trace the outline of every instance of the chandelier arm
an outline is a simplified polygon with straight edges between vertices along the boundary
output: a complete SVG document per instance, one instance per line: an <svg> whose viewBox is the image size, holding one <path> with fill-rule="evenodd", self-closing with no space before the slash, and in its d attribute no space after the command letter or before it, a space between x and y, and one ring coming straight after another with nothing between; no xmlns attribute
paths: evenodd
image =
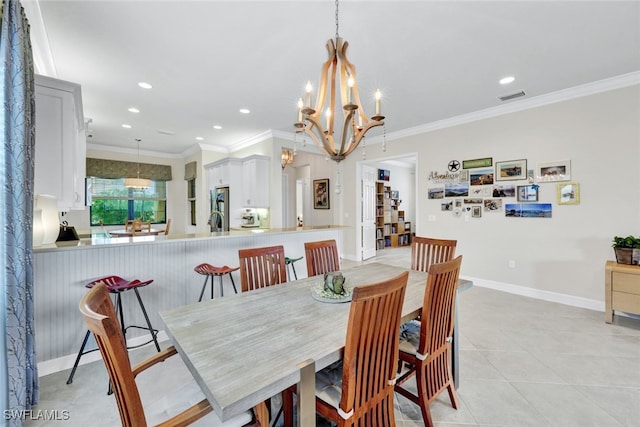
<svg viewBox="0 0 640 427"><path fill-rule="evenodd" d="M313 117L307 117L310 123L304 129L305 133L311 136L311 137L318 147L326 152L330 155L336 155L335 147L333 142L334 140L332 135L330 135L323 130L319 122ZM313 131L317 131L314 133Z"/></svg>
<svg viewBox="0 0 640 427"><path fill-rule="evenodd" d="M336 57L336 53L335 46L333 40L329 40L326 45L328 53L328 59L323 65L321 70L319 86L318 87L318 95L316 101L316 105L315 112L307 117L319 118L324 113L323 109L326 99L327 85L329 69L334 62Z"/></svg>
<svg viewBox="0 0 640 427"><path fill-rule="evenodd" d="M351 121L355 110L350 110L344 120L342 131L341 144L338 153L342 155L346 155L345 148L346 143L347 145L347 137L348 131L351 127ZM347 151L351 151L349 146L347 146ZM355 132L351 131L354 136L355 141ZM349 137L349 142L351 139Z"/></svg>
<svg viewBox="0 0 640 427"><path fill-rule="evenodd" d="M344 154L344 157L348 155L356 149L368 130L374 127L383 125L384 123L383 121L379 121L371 120L355 137L354 143L350 146Z"/></svg>

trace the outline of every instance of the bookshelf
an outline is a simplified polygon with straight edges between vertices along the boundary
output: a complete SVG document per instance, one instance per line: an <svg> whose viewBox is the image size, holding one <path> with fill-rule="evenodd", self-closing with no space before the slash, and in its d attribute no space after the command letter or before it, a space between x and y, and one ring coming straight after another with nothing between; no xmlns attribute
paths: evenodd
<svg viewBox="0 0 640 427"><path fill-rule="evenodd" d="M398 191L394 191L391 187L382 182L376 182L376 248L379 250L389 247L405 246L411 244L411 223L405 220L405 212L399 209L401 202Z"/></svg>

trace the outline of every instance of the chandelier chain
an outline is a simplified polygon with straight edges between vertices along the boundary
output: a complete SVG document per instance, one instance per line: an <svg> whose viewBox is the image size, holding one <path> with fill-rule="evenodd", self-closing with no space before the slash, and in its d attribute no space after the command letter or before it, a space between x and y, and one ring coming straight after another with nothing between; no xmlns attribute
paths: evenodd
<svg viewBox="0 0 640 427"><path fill-rule="evenodd" d="M339 0L336 0L335 3L335 20L336 30L335 39L337 40L339 37Z"/></svg>

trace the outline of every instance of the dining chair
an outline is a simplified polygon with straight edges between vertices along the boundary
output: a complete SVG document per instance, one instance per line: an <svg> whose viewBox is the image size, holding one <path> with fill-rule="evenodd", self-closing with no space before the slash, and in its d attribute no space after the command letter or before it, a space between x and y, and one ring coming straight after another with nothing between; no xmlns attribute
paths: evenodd
<svg viewBox="0 0 640 427"><path fill-rule="evenodd" d="M125 231L134 231L134 220L130 219L127 219L125 223Z"/></svg>
<svg viewBox="0 0 640 427"><path fill-rule="evenodd" d="M239 249L239 260L242 292L245 292L277 284L283 283L287 282L284 248L281 244L278 246L274 246L246 249Z"/></svg>
<svg viewBox="0 0 640 427"><path fill-rule="evenodd" d="M91 288L89 292L81 299L79 308L87 327L94 335L108 372L110 378L120 415L122 425L126 427L143 427L147 425L147 420L135 378L139 373L176 354L177 350L172 346L136 365L132 368L122 332L117 320L114 307L110 298L107 286L102 282ZM181 426L190 424L211 413L213 409L205 398L201 401L160 424L164 426ZM211 415L207 420L207 425L215 425L227 427L236 426L261 425L268 426L268 420L262 420L263 424L256 424L256 418L252 411L248 411L224 423L220 422L216 415ZM253 411L265 414L264 402Z"/></svg>
<svg viewBox="0 0 640 427"><path fill-rule="evenodd" d="M413 237L411 245L411 269L419 271L427 272L432 264L445 262L454 259L457 240L438 239L423 237Z"/></svg>
<svg viewBox="0 0 640 427"><path fill-rule="evenodd" d="M428 405L446 388L452 405L455 410L459 405L453 379L451 363L452 339L454 324L455 302L462 255L453 260L431 265L427 276L426 287L419 329L413 331L407 330L400 335L400 346L399 359L408 369L399 375L394 390L420 406L425 426L432 427L433 423ZM407 380L415 375L417 386L417 395L402 386Z"/></svg>
<svg viewBox="0 0 640 427"><path fill-rule="evenodd" d="M343 360L331 365L316 374L316 412L339 426L395 426L394 403L394 388L399 350L399 334L401 313L408 277L408 271L393 278L370 285L354 287L349 314ZM289 402L285 409L285 427L292 424L292 406L294 387L285 392L284 402Z"/></svg>
<svg viewBox="0 0 640 427"><path fill-rule="evenodd" d="M336 241L334 240L323 240L325 241L306 242L304 243L308 277L319 275L329 272L340 270L340 265Z"/></svg>
<svg viewBox="0 0 640 427"><path fill-rule="evenodd" d="M168 235L170 230L171 224L171 219L167 219L165 228L164 233L164 235Z"/></svg>

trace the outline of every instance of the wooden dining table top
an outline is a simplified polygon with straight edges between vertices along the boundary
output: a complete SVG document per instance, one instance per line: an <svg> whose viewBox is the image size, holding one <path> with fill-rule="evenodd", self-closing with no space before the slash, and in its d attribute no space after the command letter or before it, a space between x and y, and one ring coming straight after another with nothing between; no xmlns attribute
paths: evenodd
<svg viewBox="0 0 640 427"><path fill-rule="evenodd" d="M316 372L341 358L345 342L350 304L320 302L312 297L312 288L322 285L322 276L315 276L257 290L204 301L161 312L160 316L165 325L166 332L220 419L224 421L247 410L300 381L300 364L308 360L314 360ZM342 270L348 288L374 283L394 277L408 269L377 263L370 263ZM422 306L427 273L410 270L402 313L403 322L417 317Z"/></svg>

